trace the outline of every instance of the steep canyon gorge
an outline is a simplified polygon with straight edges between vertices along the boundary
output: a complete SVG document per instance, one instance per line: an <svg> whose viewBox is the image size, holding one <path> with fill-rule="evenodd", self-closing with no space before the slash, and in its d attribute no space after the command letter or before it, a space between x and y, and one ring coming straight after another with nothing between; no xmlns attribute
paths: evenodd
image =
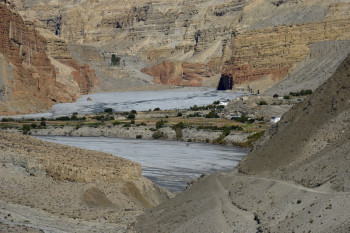
<svg viewBox="0 0 350 233"><path fill-rule="evenodd" d="M144 0L140 1L110 1L100 0L74 1L70 0L60 1L13 0L9 4L28 22L45 38L46 53L55 69L51 78L63 85L57 95L61 98L51 98L58 102L65 101L73 101L79 93L89 93L98 83L91 66L100 80L97 91L110 91L128 88L141 88L148 85L159 84L186 86L203 86L218 87L220 82L230 83L238 87L248 87L254 91L267 91L283 79L285 88L278 88L277 92L295 91L304 85L313 90L328 78L334 71L350 50L348 44L350 37L348 25L350 18L350 4L347 0L327 1L317 0L307 1L243 0L159 1ZM324 64L311 67L312 78L293 74L309 64L309 60L325 59ZM325 56L311 48L317 42L333 48L333 53ZM115 54L121 58L122 63L117 67L110 67L110 54ZM66 92L71 97L66 97L59 92ZM298 85L293 85L298 78Z"/></svg>

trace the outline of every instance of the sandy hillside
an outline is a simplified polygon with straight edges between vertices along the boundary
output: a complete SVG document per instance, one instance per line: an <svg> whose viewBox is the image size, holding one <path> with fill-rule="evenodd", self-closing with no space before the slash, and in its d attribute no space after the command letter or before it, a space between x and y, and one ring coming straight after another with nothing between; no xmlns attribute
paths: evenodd
<svg viewBox="0 0 350 233"><path fill-rule="evenodd" d="M261 140L259 145L239 164L238 168L227 174L218 173L201 179L182 193L147 212L138 218L137 225L130 231L141 232L294 232L349 232L350 228L349 215L350 201L349 182L350 120L350 103L349 99L350 89L350 56L348 56L338 68L330 79L317 89L315 93L303 102L297 105L284 115L281 121L270 129Z"/></svg>
<svg viewBox="0 0 350 233"><path fill-rule="evenodd" d="M0 134L0 232L118 232L125 232L129 223L133 221L134 217L150 207L158 204L168 198L169 194L145 178L141 176L141 165L129 160L103 153L79 149L41 141L31 137L1 132Z"/></svg>

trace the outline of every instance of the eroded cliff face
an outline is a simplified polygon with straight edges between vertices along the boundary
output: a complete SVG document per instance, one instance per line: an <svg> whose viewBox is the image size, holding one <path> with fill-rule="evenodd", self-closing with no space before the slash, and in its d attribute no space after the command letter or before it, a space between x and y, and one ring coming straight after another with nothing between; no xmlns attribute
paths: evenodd
<svg viewBox="0 0 350 233"><path fill-rule="evenodd" d="M89 93L98 81L93 71L86 65L81 66L70 56L65 42L52 36L45 38L35 29L35 24L30 22L24 22L20 15L13 11L13 5L6 1L0 4L0 11L1 15L0 24L0 38L1 42L0 49L0 111L0 115L29 113L36 112L45 111L54 104L60 102L71 102L76 100L80 95Z"/></svg>
<svg viewBox="0 0 350 233"><path fill-rule="evenodd" d="M299 24L278 26L269 28L249 30L238 34L232 38L231 47L233 47L231 57L225 64L222 71L223 74L233 77L235 84L240 84L249 83L263 78L268 77L276 83L285 77L294 67L299 62L305 60L307 56L311 56L310 51L311 44L318 42L344 40L350 40L348 26L350 19L349 13L344 13L345 9L350 10L350 4L339 4L331 5L327 8L324 21Z"/></svg>
<svg viewBox="0 0 350 233"><path fill-rule="evenodd" d="M45 39L39 35L31 24L25 23L19 15L11 11L4 4L0 4L0 38L1 68L1 101L0 114L40 111L47 109L53 104L57 102L66 102L75 100L77 96L76 93L69 93L65 90L64 86L56 81L56 74L54 66L52 66L48 57L45 51L46 46Z"/></svg>
<svg viewBox="0 0 350 233"><path fill-rule="evenodd" d="M159 2L149 0L135 1L102 0L98 1L90 0L79 2L68 0L57 2L49 2L28 0L24 1L13 0L23 16L37 19L37 25L41 25L68 42L93 45L100 50L119 55L136 57L144 63L144 72L152 76L155 83L196 86L201 85L208 80L222 76L232 77L235 85L249 85L261 91L272 86L281 80L310 55L310 48L313 43L328 41L350 40L350 34L346 26L350 18L349 2L345 0L335 1L312 0L308 1L294 0L224 0L219 2L214 0L188 1L181 0L173 1L166 0Z"/></svg>

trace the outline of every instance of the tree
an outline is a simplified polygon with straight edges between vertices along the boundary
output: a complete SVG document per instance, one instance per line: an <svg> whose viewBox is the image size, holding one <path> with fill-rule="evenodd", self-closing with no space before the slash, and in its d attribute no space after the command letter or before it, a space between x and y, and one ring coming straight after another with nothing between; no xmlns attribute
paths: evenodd
<svg viewBox="0 0 350 233"><path fill-rule="evenodd" d="M112 66L119 66L120 64L120 62L121 58L116 56L115 54L112 54L111 61Z"/></svg>

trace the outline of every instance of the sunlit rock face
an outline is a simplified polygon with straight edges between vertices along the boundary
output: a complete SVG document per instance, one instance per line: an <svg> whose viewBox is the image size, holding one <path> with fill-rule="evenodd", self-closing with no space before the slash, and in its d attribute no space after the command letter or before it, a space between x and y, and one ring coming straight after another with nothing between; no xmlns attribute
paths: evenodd
<svg viewBox="0 0 350 233"><path fill-rule="evenodd" d="M75 1L71 0L57 1L24 1L14 0L16 7L23 16L36 20L35 25L49 30L55 35L73 44L87 44L109 53L115 53L122 56L131 56L140 60L144 68L143 72L153 77L155 83L186 86L202 86L208 79L217 80L222 75L231 75L236 86L242 86L258 82L255 89L264 91L282 80L291 73L296 66L310 57L310 49L313 43L350 40L350 34L347 29L347 23L350 18L350 4L345 1L333 1L313 0L309 1L235 0L216 1L212 0L191 1L177 0L173 1L167 0L159 2L148 0L136 1L100 0ZM347 50L347 47L341 47L339 51ZM324 73L315 68L315 72ZM340 61L333 65L336 68ZM218 83L212 85L217 87Z"/></svg>
<svg viewBox="0 0 350 233"><path fill-rule="evenodd" d="M59 46L59 40L48 42L35 28L34 24L27 21L23 21L22 17L14 11L12 5L0 3L0 41L1 39L0 51L0 114L4 115L9 114L38 112L46 110L54 104L60 102L70 102L75 101L80 94L85 94L89 93L97 82L94 72L87 66L80 66L69 54L67 55L63 52L65 44ZM61 56L55 56L53 50L60 50L55 53Z"/></svg>

